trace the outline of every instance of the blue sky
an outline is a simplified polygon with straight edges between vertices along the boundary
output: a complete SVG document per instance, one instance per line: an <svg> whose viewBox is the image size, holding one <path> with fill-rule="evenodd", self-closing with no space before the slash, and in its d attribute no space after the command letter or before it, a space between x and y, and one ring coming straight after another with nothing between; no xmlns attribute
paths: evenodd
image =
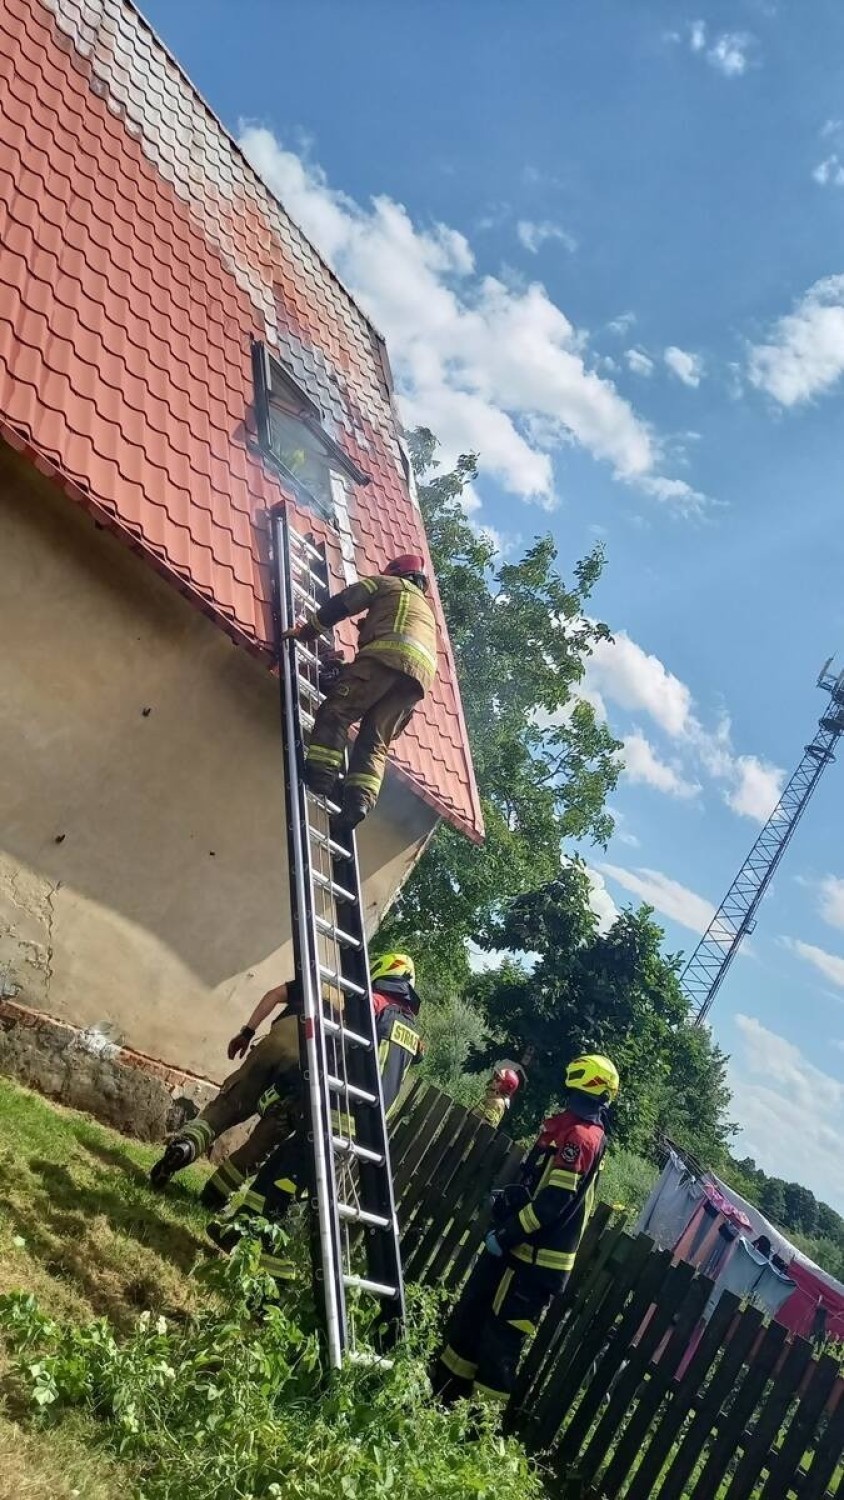
<svg viewBox="0 0 844 1500"><path fill-rule="evenodd" d="M398 6L385 0L173 4L147 0L144 11L208 101L386 333L408 421L426 420L449 454L476 447L483 462L471 513L509 553L550 527L565 568L601 538L609 559L594 605L617 639L592 665L585 688L626 746L628 769L613 800L619 829L607 853L589 851L601 902L649 898L664 919L670 948L690 950L709 903L719 900L814 728L823 701L813 682L825 657L844 648L840 498L844 490L844 13L834 0L741 0L709 5L601 0L589 7L499 0ZM740 1143L770 1171L804 1181L844 1211L844 853L844 769L832 766L785 860L747 953L737 960L712 1012L716 1037L731 1054Z"/></svg>

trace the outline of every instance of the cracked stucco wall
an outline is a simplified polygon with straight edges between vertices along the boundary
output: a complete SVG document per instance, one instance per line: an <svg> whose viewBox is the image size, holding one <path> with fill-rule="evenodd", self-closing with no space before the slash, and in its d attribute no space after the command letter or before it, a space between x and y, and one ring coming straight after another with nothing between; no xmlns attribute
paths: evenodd
<svg viewBox="0 0 844 1500"><path fill-rule="evenodd" d="M93 1028L132 1049L214 1080L226 1073L225 1044L266 988L289 974L292 960L276 686L272 678L131 553L6 449L0 449L0 547L3 627L0 668L0 994L84 1030ZM435 815L390 777L378 810L363 828L360 844L368 928L373 929L430 834Z"/></svg>

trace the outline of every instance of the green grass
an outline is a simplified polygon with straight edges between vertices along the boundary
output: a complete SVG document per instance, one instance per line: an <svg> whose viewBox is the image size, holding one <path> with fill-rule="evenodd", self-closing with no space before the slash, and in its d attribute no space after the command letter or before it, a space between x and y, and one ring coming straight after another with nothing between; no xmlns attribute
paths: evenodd
<svg viewBox="0 0 844 1500"><path fill-rule="evenodd" d="M55 1317L81 1322L106 1314L118 1329L129 1330L144 1309L182 1319L199 1306L200 1294L189 1269L205 1254L204 1215L195 1198L204 1175L198 1168L185 1174L165 1198L151 1193L145 1176L159 1149L131 1142L81 1114L48 1104L39 1097L0 1078L0 1294L21 1290L34 1293L40 1306ZM49 1433L27 1424L22 1402L7 1396L0 1404L0 1500L126 1500L127 1468L96 1449L94 1424L85 1416L72 1417ZM9 1369L0 1350L0 1371Z"/></svg>
<svg viewBox="0 0 844 1500"><path fill-rule="evenodd" d="M20 1288L34 1292L46 1312L79 1320L105 1314L120 1328L128 1327L141 1309L180 1315L197 1307L197 1289L188 1274L198 1256L206 1254L205 1215L195 1197L205 1173L194 1168L175 1181L165 1197L152 1193L145 1176L161 1148L132 1142L76 1112L48 1104L38 1096L0 1078L0 1293Z"/></svg>
<svg viewBox="0 0 844 1500"><path fill-rule="evenodd" d="M541 1500L540 1474L515 1441L501 1439L487 1423L473 1430L467 1410L444 1412L432 1402L425 1370L437 1340L438 1300L411 1288L412 1329L391 1370L353 1365L329 1381L323 1372L306 1278L279 1301L258 1268L256 1244L248 1241L231 1261L216 1256L204 1240L205 1215L195 1199L205 1171L186 1172L163 1197L150 1192L145 1173L158 1153L0 1079L3 1146L0 1155L0 1500L321 1500L326 1494L347 1500L500 1500Z"/></svg>

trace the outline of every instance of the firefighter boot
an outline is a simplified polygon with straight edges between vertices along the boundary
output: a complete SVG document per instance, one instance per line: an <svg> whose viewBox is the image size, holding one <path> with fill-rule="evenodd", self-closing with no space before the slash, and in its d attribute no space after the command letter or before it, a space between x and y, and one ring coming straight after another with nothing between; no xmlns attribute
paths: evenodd
<svg viewBox="0 0 844 1500"><path fill-rule="evenodd" d="M311 759L307 758L305 762L304 773L304 781L308 788L316 795L329 797L335 790L337 775L330 770L320 765L315 765Z"/></svg>
<svg viewBox="0 0 844 1500"><path fill-rule="evenodd" d="M335 820L338 832L353 830L364 820L371 809L371 802L360 793L351 787L344 794L341 809Z"/></svg>

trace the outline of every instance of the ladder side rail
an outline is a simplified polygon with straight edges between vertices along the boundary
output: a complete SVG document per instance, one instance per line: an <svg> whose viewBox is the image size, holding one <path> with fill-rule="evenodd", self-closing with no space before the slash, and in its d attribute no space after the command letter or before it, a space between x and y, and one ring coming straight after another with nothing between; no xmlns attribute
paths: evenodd
<svg viewBox="0 0 844 1500"><path fill-rule="evenodd" d="M316 1242L313 1246L315 1279L322 1291L329 1365L339 1369L346 1343L345 1291L340 1270L340 1229L336 1195L330 1123L323 1084L327 1072L321 998L317 935L310 892L309 852L304 835L308 825L306 797L299 770L302 741L300 720L296 641L284 643L279 638L279 656L292 907L294 952L303 1001L302 1049L304 1096L306 1102L317 1224ZM296 619L287 513L273 512L273 531L279 631L292 627Z"/></svg>
<svg viewBox="0 0 844 1500"><path fill-rule="evenodd" d="M397 1292L386 1318L392 1342L398 1338L405 1322L405 1298L388 1132L379 1063L377 1029L370 984L368 945L363 916L363 907L356 839L352 833L350 847L354 858L348 862L335 861L335 878L352 889L356 897L353 909L359 948L343 950L341 961L347 977L357 982L365 994L350 996L350 1021L373 1040L371 1051L365 1055L353 1048L349 1060L349 1077L352 1084L362 1082L369 1062L367 1087L378 1097L378 1106L367 1106L351 1101L359 1143L381 1152L384 1164L380 1167L364 1161L360 1165L361 1186L367 1209L390 1220L391 1230L366 1234L367 1268L372 1281L394 1285Z"/></svg>

